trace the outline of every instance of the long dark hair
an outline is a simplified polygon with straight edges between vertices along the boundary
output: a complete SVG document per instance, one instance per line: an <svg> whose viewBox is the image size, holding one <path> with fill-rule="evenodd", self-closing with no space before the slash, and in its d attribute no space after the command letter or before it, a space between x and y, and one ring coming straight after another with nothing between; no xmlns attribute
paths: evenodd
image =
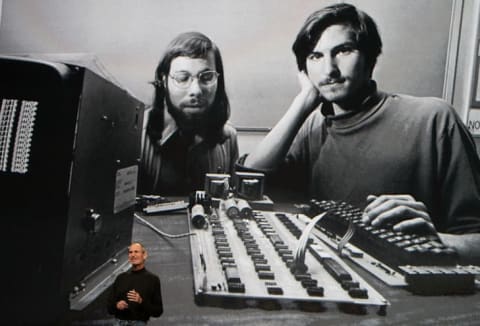
<svg viewBox="0 0 480 326"><path fill-rule="evenodd" d="M210 50L214 54L216 69L219 74L217 85L217 89L214 101L212 105L211 114L207 120L207 131L206 140L210 142L216 142L222 139L223 135L223 128L230 115L230 107L225 88L223 63L219 49L208 37L201 33L197 32L187 32L179 35L171 41L157 67L155 73L155 81L153 84L155 88L154 100L147 127L147 132L154 141L160 140L164 125L164 113L167 93L166 86L163 82L164 78L168 76L172 60L177 57L182 56L193 58L206 58Z"/></svg>
<svg viewBox="0 0 480 326"><path fill-rule="evenodd" d="M382 49L382 42L376 25L372 18L364 12L355 8L353 5L342 3L325 7L315 12L308 17L298 34L294 43L292 49L296 57L298 69L306 71L306 58L312 51L324 30L328 27L335 24L344 24L350 26L353 30L356 36L356 41L360 51L365 54L369 66L372 72L378 57L381 53Z"/></svg>

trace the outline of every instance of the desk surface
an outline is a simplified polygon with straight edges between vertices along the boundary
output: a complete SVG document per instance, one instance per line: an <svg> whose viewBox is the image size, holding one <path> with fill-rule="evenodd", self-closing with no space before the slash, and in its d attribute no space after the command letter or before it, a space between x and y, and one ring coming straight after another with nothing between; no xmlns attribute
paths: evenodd
<svg viewBox="0 0 480 326"><path fill-rule="evenodd" d="M290 306L282 307L208 307L196 305L194 301L192 267L188 237L172 239L161 237L143 224L135 223L133 229L133 240L142 242L148 250L147 268L160 276L164 303L164 314L159 318L150 319L149 325L262 325L317 325L323 323L327 325L474 325L480 324L480 292L473 295L439 296L416 296L403 289L391 288L361 270L355 269L391 303L385 316L377 315L377 309L373 307L358 313L343 310L334 304L326 305L322 311L303 311ZM103 294L81 313L71 313L72 325L110 325L113 319L107 314L105 304L107 295ZM173 234L188 232L187 216L183 213L174 214L147 216L147 220L162 231Z"/></svg>

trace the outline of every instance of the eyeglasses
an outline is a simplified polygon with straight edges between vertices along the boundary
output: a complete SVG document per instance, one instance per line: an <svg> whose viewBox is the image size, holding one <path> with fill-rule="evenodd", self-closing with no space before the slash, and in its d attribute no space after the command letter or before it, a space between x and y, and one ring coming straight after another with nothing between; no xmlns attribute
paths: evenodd
<svg viewBox="0 0 480 326"><path fill-rule="evenodd" d="M219 74L218 72L211 70L198 73L196 76L192 76L190 73L182 71L173 74L168 76L173 79L175 85L181 88L189 88L192 83L195 77L201 85L206 87L213 86L217 82Z"/></svg>

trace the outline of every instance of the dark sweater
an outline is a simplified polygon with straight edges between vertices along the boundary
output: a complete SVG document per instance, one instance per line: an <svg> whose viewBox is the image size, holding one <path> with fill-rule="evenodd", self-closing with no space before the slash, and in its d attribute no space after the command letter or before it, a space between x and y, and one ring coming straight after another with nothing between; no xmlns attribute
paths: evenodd
<svg viewBox="0 0 480 326"><path fill-rule="evenodd" d="M328 112L328 105L322 106L322 111L316 110L309 116L298 133L284 161L276 171L260 171L267 173L267 178L273 185L287 190L289 195L304 191L307 198L342 200L363 208L368 195L395 194L409 194L426 205L437 230L448 233L469 233L480 232L480 163L473 139L451 106L439 99L416 97L398 94L386 94L379 92L368 99L358 111L335 116ZM240 163L236 168L243 169Z"/></svg>
<svg viewBox="0 0 480 326"><path fill-rule="evenodd" d="M115 315L116 318L124 320L137 320L148 321L150 316L159 317L163 312L163 307L160 282L159 277L151 273L144 268L138 271L129 271L118 275L112 287L108 302L108 312ZM128 301L127 294L130 290L134 290L139 293L142 298L142 304L134 302ZM121 300L128 302L128 309L120 310L116 309L116 303Z"/></svg>

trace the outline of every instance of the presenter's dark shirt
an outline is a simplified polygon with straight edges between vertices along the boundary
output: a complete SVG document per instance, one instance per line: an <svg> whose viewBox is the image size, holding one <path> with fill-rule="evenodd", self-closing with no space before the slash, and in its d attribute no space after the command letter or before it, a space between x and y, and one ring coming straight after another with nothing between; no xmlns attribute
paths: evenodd
<svg viewBox="0 0 480 326"><path fill-rule="evenodd" d="M160 281L158 277L144 268L138 271L129 271L118 275L112 287L108 302L108 309L109 313L115 315L116 318L124 320L135 320L148 321L150 316L159 317L163 312L163 306ZM139 293L142 298L142 304L134 302L128 301L127 294L130 290L134 290ZM117 302L124 299L128 304L128 308L123 310L118 310L116 307Z"/></svg>

